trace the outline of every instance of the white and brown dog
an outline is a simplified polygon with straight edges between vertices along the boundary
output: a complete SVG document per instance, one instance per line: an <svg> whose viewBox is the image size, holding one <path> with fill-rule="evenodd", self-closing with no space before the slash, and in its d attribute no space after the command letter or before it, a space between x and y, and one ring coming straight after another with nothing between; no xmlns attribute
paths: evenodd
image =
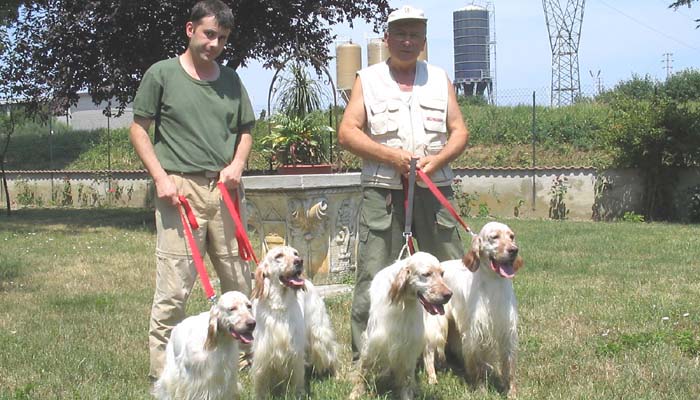
<svg viewBox="0 0 700 400"><path fill-rule="evenodd" d="M417 252L409 257L398 261L378 272L370 284L370 306L368 324L366 329L357 373L351 398L356 399L364 394L366 382L373 379L386 382L396 390L402 400L413 399L415 387L415 368L423 347L424 328L423 323L423 310L431 314L444 314L444 304L448 302L453 293L443 282L442 275L443 271L437 258L425 252Z"/></svg>
<svg viewBox="0 0 700 400"><path fill-rule="evenodd" d="M513 231L504 223L488 222L472 241L470 250L462 260L453 260L442 263L445 281L454 294L444 316L425 315L426 347L424 353L424 362L430 383L437 383L434 366L436 355L444 358L445 347L463 363L467 381L475 385L483 385L489 372L494 371L500 377L501 389L513 398L516 391L515 374L518 340L517 331L518 313L512 279L523 264Z"/></svg>
<svg viewBox="0 0 700 400"><path fill-rule="evenodd" d="M252 334L256 324L252 314L251 303L245 295L236 291L230 291L223 294L208 312L186 318L174 328L166 348L166 360L163 373L154 385L153 394L159 400L194 399L228 400L239 398L238 368L239 342L247 344L253 340Z"/></svg>
<svg viewBox="0 0 700 400"><path fill-rule="evenodd" d="M253 360L251 370L256 399L263 399L275 395L301 398L305 391L305 370L307 366L318 374L334 374L337 361L337 343L325 305L312 283L303 277L303 262L296 249L288 246L281 246L270 249L255 271L255 287L253 291L254 306L257 325L254 334L256 338L253 347Z"/></svg>

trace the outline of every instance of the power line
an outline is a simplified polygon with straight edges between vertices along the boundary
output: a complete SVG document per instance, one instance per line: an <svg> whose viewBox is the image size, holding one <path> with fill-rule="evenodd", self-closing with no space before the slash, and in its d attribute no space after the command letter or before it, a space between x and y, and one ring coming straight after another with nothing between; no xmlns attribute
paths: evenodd
<svg viewBox="0 0 700 400"><path fill-rule="evenodd" d="M640 25L681 45L693 50L700 52L700 48L690 45L661 31L660 31L649 25L639 20L608 4L602 0L597 0L602 4L611 9Z"/></svg>
<svg viewBox="0 0 700 400"><path fill-rule="evenodd" d="M676 13L685 17L694 22L697 22L697 19L681 11L680 12L680 8L676 9L673 9L673 13ZM660 2L665 4L666 8L670 8L668 7L669 5L668 0L657 0Z"/></svg>

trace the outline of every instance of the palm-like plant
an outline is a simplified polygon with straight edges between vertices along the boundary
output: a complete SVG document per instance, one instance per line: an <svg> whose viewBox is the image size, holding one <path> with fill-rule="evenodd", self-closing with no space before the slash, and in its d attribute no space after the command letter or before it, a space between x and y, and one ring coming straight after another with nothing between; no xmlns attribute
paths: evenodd
<svg viewBox="0 0 700 400"><path fill-rule="evenodd" d="M280 75L279 82L275 90L279 94L275 104L277 109L281 112L291 117L296 117L303 118L308 114L316 110L320 110L322 106L322 98L324 93L324 89L318 80L312 78L305 67L301 62L294 62L288 68L287 73Z"/></svg>
<svg viewBox="0 0 700 400"><path fill-rule="evenodd" d="M277 95L274 104L278 114L272 116L269 127L268 134L261 139L261 143L272 160L282 165L292 165L301 164L314 165L327 163L330 139L326 140L333 129L326 124L318 111L322 109L325 92L321 81L313 78L301 61L296 61L288 65L284 71L273 81L274 91Z"/></svg>
<svg viewBox="0 0 700 400"><path fill-rule="evenodd" d="M324 145L324 140L333 129L323 123L313 114L308 114L303 117L278 114L273 117L270 133L261 139L261 144L265 147L265 151L271 155L272 159L282 165L288 165L305 164L314 165L328 162L326 155L327 145Z"/></svg>

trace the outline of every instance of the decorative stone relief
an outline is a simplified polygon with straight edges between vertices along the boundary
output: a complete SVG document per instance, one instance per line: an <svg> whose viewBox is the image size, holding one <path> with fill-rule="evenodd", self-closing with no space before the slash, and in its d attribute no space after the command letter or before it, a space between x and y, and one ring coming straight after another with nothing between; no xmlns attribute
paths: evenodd
<svg viewBox="0 0 700 400"><path fill-rule="evenodd" d="M312 278L317 274L329 274L328 249L327 219L328 201L326 197L312 197L305 199L294 198L288 200L288 211L287 225L289 233L288 238L289 245L298 249L303 257L307 274Z"/></svg>
<svg viewBox="0 0 700 400"><path fill-rule="evenodd" d="M348 273L356 268L353 255L355 252L356 242L358 209L357 202L352 199L344 199L338 208L335 223L335 234L332 238L331 243L332 274L341 274Z"/></svg>

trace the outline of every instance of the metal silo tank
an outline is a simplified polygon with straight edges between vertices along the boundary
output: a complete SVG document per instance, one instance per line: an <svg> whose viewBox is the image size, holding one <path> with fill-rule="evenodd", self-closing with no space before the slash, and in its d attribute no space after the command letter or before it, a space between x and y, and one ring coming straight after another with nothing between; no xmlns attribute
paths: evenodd
<svg viewBox="0 0 700 400"><path fill-rule="evenodd" d="M347 42L341 43L336 46L336 72L337 88L341 90L347 90L351 89L355 80L355 75L362 67L362 63L361 46L351 41Z"/></svg>
<svg viewBox="0 0 700 400"><path fill-rule="evenodd" d="M453 12L454 53L455 73L455 82L462 82L490 80L490 38L489 23L490 19L489 12L486 8L476 5L470 5Z"/></svg>
<svg viewBox="0 0 700 400"><path fill-rule="evenodd" d="M418 57L418 60L425 61L427 62L428 58L428 45L427 40L424 46Z"/></svg>
<svg viewBox="0 0 700 400"><path fill-rule="evenodd" d="M386 60L389 58L389 52L385 42L384 42L383 38L372 38L368 40L367 49L367 67Z"/></svg>

